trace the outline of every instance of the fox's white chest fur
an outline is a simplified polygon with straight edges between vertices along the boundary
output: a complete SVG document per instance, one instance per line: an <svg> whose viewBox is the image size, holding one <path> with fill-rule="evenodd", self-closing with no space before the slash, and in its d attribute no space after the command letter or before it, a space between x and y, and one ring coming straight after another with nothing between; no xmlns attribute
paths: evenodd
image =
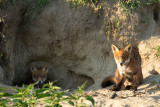
<svg viewBox="0 0 160 107"><path fill-rule="evenodd" d="M130 58L128 58L124 63L124 65L120 65L120 64L115 58L115 60L117 64L117 68L119 71L120 75L127 73L131 73L132 71L128 68L130 67L126 66L126 64L127 66L130 61Z"/></svg>

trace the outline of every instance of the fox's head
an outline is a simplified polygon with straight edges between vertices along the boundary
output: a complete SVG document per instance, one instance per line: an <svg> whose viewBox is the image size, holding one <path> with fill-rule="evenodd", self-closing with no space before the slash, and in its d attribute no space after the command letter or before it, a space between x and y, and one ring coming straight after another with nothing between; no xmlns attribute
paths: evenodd
<svg viewBox="0 0 160 107"><path fill-rule="evenodd" d="M128 64L130 61L131 54L132 48L131 44L130 44L123 49L121 49L121 50L114 45L112 43L112 49L116 63L121 66Z"/></svg>
<svg viewBox="0 0 160 107"><path fill-rule="evenodd" d="M32 73L32 78L34 82L38 82L38 85L42 84L46 81L48 73L48 66L45 66L39 69L35 66L32 65L30 68Z"/></svg>

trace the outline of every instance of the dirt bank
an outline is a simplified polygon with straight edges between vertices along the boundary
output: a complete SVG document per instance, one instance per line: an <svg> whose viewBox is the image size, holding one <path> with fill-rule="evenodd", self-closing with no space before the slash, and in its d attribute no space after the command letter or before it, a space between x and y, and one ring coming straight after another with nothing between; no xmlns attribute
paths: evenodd
<svg viewBox="0 0 160 107"><path fill-rule="evenodd" d="M159 91L149 92L141 96L135 97L129 97L122 99L106 99L106 95L111 92L106 91L105 89L101 90L100 84L105 77L114 73L116 66L111 49L111 44L113 43L119 47L123 47L129 43L138 46L142 64L143 74L145 78L144 83L139 88L139 90L144 91L147 86L152 80L152 78L158 79L159 75L155 76L150 76L152 71L156 71L160 74L160 63L153 50L156 46L160 45L159 39L160 33L160 6L156 4L150 5L144 5L133 14L134 20L124 14L124 9L120 7L119 8L115 2L109 2L106 8L96 11L88 6L73 8L70 7L69 3L64 0L51 0L46 6L40 14L31 22L24 20L25 13L27 10L27 6L20 2L13 5L13 3L9 3L6 7L0 9L0 17L4 16L4 23L0 25L0 44L2 44L0 51L3 55L0 61L0 81L10 85L20 85L31 80L30 64L34 64L37 66L49 65L49 73L48 77L51 82L57 80L56 85L60 86L65 89L73 89L85 82L86 80L88 81L87 86L88 90L94 90L98 92L106 94L102 99L99 95L95 97L97 106L114 106L118 105L125 106L134 106L135 102L138 106L142 105L155 106L159 104ZM123 103L114 103L120 101ZM134 27L134 30L131 28Z"/></svg>

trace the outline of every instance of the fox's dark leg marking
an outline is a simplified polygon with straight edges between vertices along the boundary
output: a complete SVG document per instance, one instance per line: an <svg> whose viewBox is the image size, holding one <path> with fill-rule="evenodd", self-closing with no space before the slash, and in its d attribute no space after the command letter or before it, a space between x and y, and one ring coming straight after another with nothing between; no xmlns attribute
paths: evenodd
<svg viewBox="0 0 160 107"><path fill-rule="evenodd" d="M113 86L111 90L114 91L118 91L122 88L125 78L126 77L121 77L123 78L118 78L120 79L118 83L117 84Z"/></svg>
<svg viewBox="0 0 160 107"><path fill-rule="evenodd" d="M127 72L126 71L125 76L128 80L130 82L134 81L133 80L133 74L129 72Z"/></svg>
<svg viewBox="0 0 160 107"><path fill-rule="evenodd" d="M129 82L134 83L133 80L133 74L131 73L126 72L125 75L127 80L128 79ZM136 91L138 87L138 85L136 84L132 84L132 86L126 86L125 89L130 90Z"/></svg>

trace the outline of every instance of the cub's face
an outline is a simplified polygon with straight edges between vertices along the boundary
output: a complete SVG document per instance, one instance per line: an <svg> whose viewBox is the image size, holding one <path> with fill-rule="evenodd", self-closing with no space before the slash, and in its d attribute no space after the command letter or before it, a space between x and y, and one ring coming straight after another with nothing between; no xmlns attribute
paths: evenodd
<svg viewBox="0 0 160 107"><path fill-rule="evenodd" d="M132 48L131 45L129 45L123 49L119 50L115 45L112 45L112 49L116 63L121 66L122 66L129 63L130 59L131 51Z"/></svg>
<svg viewBox="0 0 160 107"><path fill-rule="evenodd" d="M44 66L43 68L39 69L37 67L33 66L31 66L32 77L33 81L39 83L37 84L42 84L46 81L48 73L48 66Z"/></svg>

